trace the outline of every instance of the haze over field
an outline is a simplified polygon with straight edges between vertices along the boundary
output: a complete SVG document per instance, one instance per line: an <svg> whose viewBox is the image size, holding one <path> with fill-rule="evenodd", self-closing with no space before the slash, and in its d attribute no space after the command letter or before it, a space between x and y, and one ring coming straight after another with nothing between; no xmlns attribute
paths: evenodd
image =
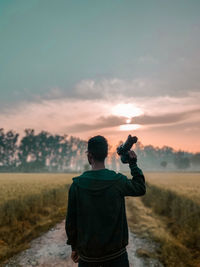
<svg viewBox="0 0 200 267"><path fill-rule="evenodd" d="M0 128L13 129L22 133L25 128L33 128L38 131L45 130L54 133L64 133L86 139L96 134L101 134L106 136L111 144L116 144L130 133L136 134L144 145L151 144L155 146L162 146L167 145L175 148L195 152L200 151L199 133L200 129L200 56L199 50L200 44L200 4L199 0L148 1L124 0L96 1L92 0L76 1L62 0L56 1L22 0L18 1L2 0L0 4L0 110Z"/></svg>

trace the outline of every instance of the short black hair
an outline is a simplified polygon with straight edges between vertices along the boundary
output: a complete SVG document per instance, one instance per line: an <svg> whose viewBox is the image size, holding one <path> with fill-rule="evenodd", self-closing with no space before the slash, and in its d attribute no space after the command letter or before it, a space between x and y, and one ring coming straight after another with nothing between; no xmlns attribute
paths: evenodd
<svg viewBox="0 0 200 267"><path fill-rule="evenodd" d="M102 136L98 135L93 137L88 140L88 152L90 152L95 160L100 161L104 161L108 154L108 144L106 138Z"/></svg>

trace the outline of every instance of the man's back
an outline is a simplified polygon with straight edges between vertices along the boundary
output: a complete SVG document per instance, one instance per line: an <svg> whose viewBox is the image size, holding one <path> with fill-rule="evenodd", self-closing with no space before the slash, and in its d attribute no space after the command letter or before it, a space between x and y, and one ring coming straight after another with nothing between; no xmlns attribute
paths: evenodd
<svg viewBox="0 0 200 267"><path fill-rule="evenodd" d="M70 189L69 196L68 216L66 222L66 229L68 236L68 243L75 247L79 254L82 260L89 261L105 261L121 255L125 252L128 241L128 230L125 209L125 203L124 196L128 195L135 196L141 195L145 193L144 178L141 170L134 165L132 168L132 173L134 177L132 180L121 174L107 169L95 170L85 172L80 176L73 179L73 183Z"/></svg>

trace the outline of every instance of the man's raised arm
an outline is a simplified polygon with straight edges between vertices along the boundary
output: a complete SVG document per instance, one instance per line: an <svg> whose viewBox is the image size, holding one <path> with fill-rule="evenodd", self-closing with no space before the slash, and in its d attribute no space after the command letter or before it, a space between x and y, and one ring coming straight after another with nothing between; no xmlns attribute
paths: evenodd
<svg viewBox="0 0 200 267"><path fill-rule="evenodd" d="M146 193L146 189L145 180L142 170L137 166L137 157L134 151L129 151L129 158L130 156L129 164L130 172L131 170L132 179L128 179L127 177L123 175L123 176L120 183L120 190L123 196L141 196L145 194Z"/></svg>

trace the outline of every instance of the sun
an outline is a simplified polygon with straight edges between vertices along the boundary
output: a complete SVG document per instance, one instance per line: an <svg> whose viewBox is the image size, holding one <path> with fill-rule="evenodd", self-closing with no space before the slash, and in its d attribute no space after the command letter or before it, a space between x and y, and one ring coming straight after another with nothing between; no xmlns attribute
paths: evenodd
<svg viewBox="0 0 200 267"><path fill-rule="evenodd" d="M134 105L129 103L130 104L124 104L120 103L122 104L118 104L113 107L111 111L113 115L122 116L127 117L126 123L130 123L131 121L130 119L133 117L138 116L142 114L143 114L142 110Z"/></svg>
<svg viewBox="0 0 200 267"><path fill-rule="evenodd" d="M128 131L140 129L141 125L135 124L132 122L132 118L140 115L143 114L142 110L134 105L130 103L126 104L122 103L120 104L116 104L118 105L113 106L112 110L112 114L118 116L126 117L125 124L120 125L119 128L120 131Z"/></svg>

